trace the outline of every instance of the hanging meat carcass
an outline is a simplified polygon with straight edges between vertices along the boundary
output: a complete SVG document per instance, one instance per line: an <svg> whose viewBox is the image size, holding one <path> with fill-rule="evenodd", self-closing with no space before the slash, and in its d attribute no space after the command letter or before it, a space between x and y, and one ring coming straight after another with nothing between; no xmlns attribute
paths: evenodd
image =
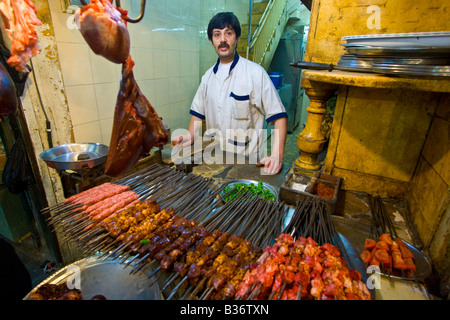
<svg viewBox="0 0 450 320"><path fill-rule="evenodd" d="M124 63L129 54L130 48L130 37L125 23L121 16L127 12L121 12L113 6L110 0L92 0L89 4L84 6L76 12L75 19L79 24L81 33L90 47L96 54L104 57L110 61L119 64Z"/></svg>
<svg viewBox="0 0 450 320"><path fill-rule="evenodd" d="M36 17L36 10L34 4L29 0L2 0L0 3L0 12L3 20L3 24L7 34L11 41L11 56L8 60L9 65L16 68L17 71L29 73L29 70L26 64L30 59L40 53L41 49L35 28L35 26L38 26L42 24L40 20Z"/></svg>
<svg viewBox="0 0 450 320"><path fill-rule="evenodd" d="M91 0L90 4L84 6L78 11L75 19L79 21L81 33L92 50L96 53L115 63L122 63L122 74L120 87L115 108L113 127L105 168L105 174L114 177L120 176L132 168L142 155L147 154L152 147L168 143L168 133L161 120L148 100L141 92L132 72L134 62L129 54L130 48L130 40L126 25L127 12L120 8L116 9L109 0Z"/></svg>
<svg viewBox="0 0 450 320"><path fill-rule="evenodd" d="M105 169L106 174L114 177L122 174L129 170L139 159L144 154L148 153L153 146L163 145L169 141L168 133L160 118L148 100L141 92L133 74L132 70L134 63L130 56L122 66L122 77L118 96L115 109L113 128L109 148Z"/></svg>

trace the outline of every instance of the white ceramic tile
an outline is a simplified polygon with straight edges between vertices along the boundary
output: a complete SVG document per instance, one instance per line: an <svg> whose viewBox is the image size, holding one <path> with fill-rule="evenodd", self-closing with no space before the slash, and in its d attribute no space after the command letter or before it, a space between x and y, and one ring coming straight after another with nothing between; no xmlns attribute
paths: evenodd
<svg viewBox="0 0 450 320"><path fill-rule="evenodd" d="M181 55L182 55L180 51L168 51L167 56L167 77L177 77L181 76L181 72L180 67L181 69L181 64L180 59L181 61Z"/></svg>
<svg viewBox="0 0 450 320"><path fill-rule="evenodd" d="M165 20L158 18L153 18L151 22L150 21L151 28L151 32L150 39L152 44L152 48L159 49L166 49L167 45L167 39L166 41L167 31L167 23Z"/></svg>
<svg viewBox="0 0 450 320"><path fill-rule="evenodd" d="M134 41L133 43L135 47L144 48L151 48L152 46L152 40L151 38L152 36L150 15L147 19L144 15L144 19L135 25L133 25L134 27L133 37Z"/></svg>
<svg viewBox="0 0 450 320"><path fill-rule="evenodd" d="M86 43L79 29L76 25L74 21L74 14L63 13L61 10L50 13L52 14L52 19L55 35L57 42L83 43Z"/></svg>
<svg viewBox="0 0 450 320"><path fill-rule="evenodd" d="M185 28L177 21L170 21L168 22L167 23L167 33L166 35L167 49L172 50L180 50L180 35L181 31Z"/></svg>
<svg viewBox="0 0 450 320"><path fill-rule="evenodd" d="M95 121L99 119L98 114L98 109L97 109L95 93L93 85L83 85L79 86L66 86L66 93L71 117L73 125L78 125L89 122Z"/></svg>
<svg viewBox="0 0 450 320"><path fill-rule="evenodd" d="M57 44L61 67L64 79L64 86L92 84L93 80L89 55L90 49L87 44L63 43L59 43Z"/></svg>
<svg viewBox="0 0 450 320"><path fill-rule="evenodd" d="M168 102L172 104L180 101L180 92L181 90L180 85L181 83L180 78L176 77L177 78L169 78L168 81L168 94L169 100Z"/></svg>
<svg viewBox="0 0 450 320"><path fill-rule="evenodd" d="M193 99L192 92L192 84L193 80L192 78L188 76L189 77L181 77L180 80L180 100L191 100Z"/></svg>
<svg viewBox="0 0 450 320"><path fill-rule="evenodd" d="M102 136L100 126L100 122L98 121L91 121L93 122L89 122L82 124L78 125L74 125L73 127L75 142L78 143L102 143Z"/></svg>
<svg viewBox="0 0 450 320"><path fill-rule="evenodd" d="M167 57L168 52L165 50L160 50L157 49L153 50L153 65L155 78L158 79L167 77L167 71L168 55Z"/></svg>
<svg viewBox="0 0 450 320"><path fill-rule="evenodd" d="M155 89L154 104L153 102L154 107L158 108L167 105L169 101L169 99L168 94L169 96L168 80L167 78L163 78L161 79L156 79L155 82Z"/></svg>
<svg viewBox="0 0 450 320"><path fill-rule="evenodd" d="M100 126L101 135L102 139L102 143L108 146L110 145L110 142L113 124L113 117L109 118L99 120Z"/></svg>
<svg viewBox="0 0 450 320"><path fill-rule="evenodd" d="M153 50L148 48L136 48L134 51L134 56L135 66L133 70L135 75L136 80L140 80L153 79L154 77L154 69L153 54Z"/></svg>
<svg viewBox="0 0 450 320"><path fill-rule="evenodd" d="M94 87L97 107L98 109L98 115L99 119L109 118L113 117L118 94L120 85L118 81L116 82L105 83L99 84L95 84Z"/></svg>
<svg viewBox="0 0 450 320"><path fill-rule="evenodd" d="M175 21L179 20L181 17L183 13L181 11L181 2L183 2L186 0L169 0L171 1L166 1L166 10L168 17L169 18L174 20Z"/></svg>
<svg viewBox="0 0 450 320"><path fill-rule="evenodd" d="M91 64L93 81L95 83L105 83L113 81L120 81L120 76L117 72L116 64L108 60L101 56L97 55L91 50L89 53L89 56Z"/></svg>
<svg viewBox="0 0 450 320"><path fill-rule="evenodd" d="M156 1L152 0L154 1L147 1L146 12L146 14L150 14L153 17L159 17L163 15L166 15L166 1Z"/></svg>

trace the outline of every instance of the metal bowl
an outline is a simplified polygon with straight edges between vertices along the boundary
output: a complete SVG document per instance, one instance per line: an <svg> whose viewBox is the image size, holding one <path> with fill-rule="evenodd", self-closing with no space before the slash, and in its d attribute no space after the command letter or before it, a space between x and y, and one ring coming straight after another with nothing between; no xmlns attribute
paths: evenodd
<svg viewBox="0 0 450 320"><path fill-rule="evenodd" d="M105 163L108 152L108 147L105 145L97 143L73 143L69 144L66 144L51 148L41 153L40 158L45 161L47 165L58 170L79 170L85 167L92 168Z"/></svg>
<svg viewBox="0 0 450 320"><path fill-rule="evenodd" d="M130 268L126 268L115 260L109 259L102 261L96 256L91 257L79 260L63 268L42 282L23 298L25 300L29 299L32 294L36 292L39 287L45 284L60 284L66 282L70 283L80 290L83 300L88 300L97 295L102 295L108 300L161 300L161 292L157 282L149 287L152 281L142 270L130 276ZM79 277L79 282L76 278Z"/></svg>

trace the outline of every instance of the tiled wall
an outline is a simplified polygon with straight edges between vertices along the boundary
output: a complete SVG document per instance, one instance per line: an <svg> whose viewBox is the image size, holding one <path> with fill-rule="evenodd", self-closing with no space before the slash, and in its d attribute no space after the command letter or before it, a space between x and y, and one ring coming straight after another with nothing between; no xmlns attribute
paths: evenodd
<svg viewBox="0 0 450 320"><path fill-rule="evenodd" d="M208 21L215 13L225 10L232 11L245 16L248 5L246 0L229 1L223 0L147 0L144 18L139 23L128 25L131 41L131 56L135 62L134 75L141 90L153 106L168 128L187 128L189 121L189 108L203 72L216 61L217 57L207 40L206 29ZM93 53L88 46L78 29L74 28L71 22L72 15L62 12L59 1L49 0L66 94L73 126L75 142L97 142L109 145L113 121L114 109L120 82L121 67ZM137 17L140 9L140 0L121 1L122 7L128 11L131 18Z"/></svg>

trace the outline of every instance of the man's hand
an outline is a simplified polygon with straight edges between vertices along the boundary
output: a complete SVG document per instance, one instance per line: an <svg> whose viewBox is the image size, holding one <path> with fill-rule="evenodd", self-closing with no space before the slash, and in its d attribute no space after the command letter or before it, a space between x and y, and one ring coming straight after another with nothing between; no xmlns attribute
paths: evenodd
<svg viewBox="0 0 450 320"><path fill-rule="evenodd" d="M270 175L278 174L281 170L283 165L283 161L277 157L272 155L271 156L263 158L262 160L255 165L260 166L264 166L264 172L267 174L272 174Z"/></svg>
<svg viewBox="0 0 450 320"><path fill-rule="evenodd" d="M191 138L191 135L187 134L189 135L185 135L174 137L172 139L172 144L175 146L181 143L181 147L186 147L192 145L193 142Z"/></svg>

